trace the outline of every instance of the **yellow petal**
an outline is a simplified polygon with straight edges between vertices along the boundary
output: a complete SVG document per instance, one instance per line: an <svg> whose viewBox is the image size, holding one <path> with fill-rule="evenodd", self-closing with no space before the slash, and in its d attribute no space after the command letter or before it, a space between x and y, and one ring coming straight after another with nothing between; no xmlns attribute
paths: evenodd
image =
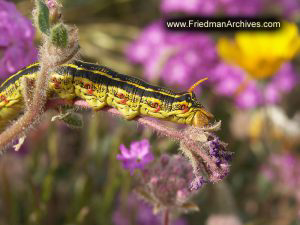
<svg viewBox="0 0 300 225"><path fill-rule="evenodd" d="M300 50L300 38L297 26L291 23L283 22L281 27L278 31L260 32L238 32L233 40L223 37L218 41L218 51L221 58L228 62L239 66L246 70L249 74L251 76L256 79L261 79L266 78L275 74L284 62L292 59Z"/></svg>

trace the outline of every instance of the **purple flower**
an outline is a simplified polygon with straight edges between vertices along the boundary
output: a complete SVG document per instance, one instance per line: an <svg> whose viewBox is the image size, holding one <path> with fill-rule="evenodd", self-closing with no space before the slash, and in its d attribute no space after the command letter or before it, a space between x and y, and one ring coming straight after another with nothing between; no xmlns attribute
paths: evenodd
<svg viewBox="0 0 300 225"><path fill-rule="evenodd" d="M125 207L118 204L118 207L114 213L112 218L113 224L118 225L128 225L135 224L146 225L159 224L160 222L160 218L156 215L153 214L151 206L140 200L133 194L132 194L128 196ZM134 223L132 222L135 221Z"/></svg>
<svg viewBox="0 0 300 225"><path fill-rule="evenodd" d="M226 14L233 16L239 15L240 17L241 15L246 16L256 15L258 14L262 11L263 7L263 1L261 0L214 0L219 2L219 6L223 13Z"/></svg>
<svg viewBox="0 0 300 225"><path fill-rule="evenodd" d="M225 166L227 167L232 158L232 152L227 151L225 148L223 143L221 143L218 137L215 137L213 140L209 141L209 153L210 157L214 160L216 165L220 168L222 164L223 168ZM194 188L198 186L200 187L205 183L203 177L200 176L195 179L193 185L194 185L193 189Z"/></svg>
<svg viewBox="0 0 300 225"><path fill-rule="evenodd" d="M164 25L160 20L150 25L143 31L138 39L129 46L127 53L128 58L133 62L142 64L144 68L144 74L147 80L162 79L167 84L177 86L182 89L186 89L199 80L207 76L216 65L218 63L218 59L214 42L209 35L195 33L171 32L164 29Z"/></svg>
<svg viewBox="0 0 300 225"><path fill-rule="evenodd" d="M300 1L298 0L275 0L275 5L277 4L279 9L281 10L283 15L287 17L291 17L297 13L299 13L300 11Z"/></svg>
<svg viewBox="0 0 300 225"><path fill-rule="evenodd" d="M162 0L161 7L161 11L165 13L178 12L182 12L190 14L197 14L197 13L209 15L214 14L217 9L218 4L217 1L209 0L188 0L184 1L180 0Z"/></svg>
<svg viewBox="0 0 300 225"><path fill-rule="evenodd" d="M169 13L178 12L195 15L213 15L217 13L221 13L226 15L237 16L251 16L260 14L264 11L268 10L272 10L274 6L278 8L284 16L289 17L296 15L296 13L300 11L300 2L297 0L278 0L272 1L271 5L269 0L188 0L184 1L180 0L161 0L160 8L162 12L167 14Z"/></svg>
<svg viewBox="0 0 300 225"><path fill-rule="evenodd" d="M262 170L263 175L271 182L273 183L277 190L278 190L284 194L288 194L296 199L300 204L300 160L299 156L293 153L283 153L281 154L272 154L265 165L263 165Z"/></svg>
<svg viewBox="0 0 300 225"><path fill-rule="evenodd" d="M0 0L0 65L0 73L2 78L5 78L25 66L31 63L36 60L37 55L37 51L35 47L33 42L34 38L34 29L30 21L26 18L21 15L17 10L14 4L11 3L4 0Z"/></svg>
<svg viewBox="0 0 300 225"><path fill-rule="evenodd" d="M255 15L262 11L263 1L259 0L188 0L184 1L178 0L162 0L161 7L161 11L165 13L180 12L189 14L208 15L212 15L219 12L230 15Z"/></svg>
<svg viewBox="0 0 300 225"><path fill-rule="evenodd" d="M142 225L157 225L161 224L162 219L160 214L155 214L154 216L153 212L152 207L136 197L136 195L132 194L130 194L127 199L125 203L125 205L120 204L119 203L117 208L113 214L112 220L114 225L129 225L133 224ZM187 222L183 219L180 219L180 218L173 221L172 222L173 225L187 225Z"/></svg>
<svg viewBox="0 0 300 225"><path fill-rule="evenodd" d="M299 80L292 67L292 63L287 63L285 64L284 64L273 78L269 84L267 84L265 94L264 92L266 102L269 103L273 104L278 102L279 101L280 101L282 95L289 92L290 91L296 86L299 81Z"/></svg>
<svg viewBox="0 0 300 225"><path fill-rule="evenodd" d="M157 21L146 27L137 40L131 44L127 50L127 55L129 59L135 62L139 63L143 63L144 61L149 59L158 48L163 47L163 45L165 41L165 32L163 28L163 24L159 21Z"/></svg>
<svg viewBox="0 0 300 225"><path fill-rule="evenodd" d="M158 159L144 170L140 179L140 184L138 190L143 190L137 192L141 197L147 199L152 205L156 207L156 211L159 212L163 211L166 209L170 209L171 213L174 211L179 212L186 212L198 210L198 208L195 204L194 207L186 208L187 203L191 203L190 200L192 196L197 192L192 190L190 186L194 178L193 168L186 159L179 155L171 156L164 154Z"/></svg>
<svg viewBox="0 0 300 225"><path fill-rule="evenodd" d="M130 174L133 175L134 169L144 169L144 166L151 162L154 158L153 154L150 151L150 145L148 140L141 140L143 141L136 142L132 142L130 146L130 149L127 149L123 144L120 146L121 154L117 154L117 159L121 161L124 168L130 170Z"/></svg>
<svg viewBox="0 0 300 225"><path fill-rule="evenodd" d="M196 178L191 182L190 189L193 190L198 190L203 187L207 182L208 184L208 181L204 179L204 177L202 176L200 176Z"/></svg>
<svg viewBox="0 0 300 225"><path fill-rule="evenodd" d="M240 92L238 91L235 98L235 102L238 107L243 109L247 109L254 108L261 104L262 102L262 98L261 93L257 84L255 81L250 81L246 83L245 86Z"/></svg>
<svg viewBox="0 0 300 225"><path fill-rule="evenodd" d="M220 63L215 69L211 75L210 79L214 84L214 91L219 95L228 96L232 97L236 105L240 108L247 109L254 108L262 104L274 104L279 102L284 94L289 92L296 86L299 81L290 63L286 63L282 65L278 72L272 78L268 83L264 84L257 80L249 80L247 73L240 68L229 65L225 63Z"/></svg>
<svg viewBox="0 0 300 225"><path fill-rule="evenodd" d="M244 79L242 69L241 69L237 67L228 66L228 65L224 63L219 63L216 67L212 75L214 76L210 77L210 79L215 83L214 87L217 94L223 95L226 96L232 96L236 91L237 90Z"/></svg>

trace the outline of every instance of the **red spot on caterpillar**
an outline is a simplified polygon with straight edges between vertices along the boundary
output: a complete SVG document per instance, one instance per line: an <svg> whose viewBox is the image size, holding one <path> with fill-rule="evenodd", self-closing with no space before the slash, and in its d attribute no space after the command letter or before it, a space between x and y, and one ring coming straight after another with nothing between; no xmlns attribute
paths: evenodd
<svg viewBox="0 0 300 225"><path fill-rule="evenodd" d="M87 83L85 85L84 83L84 88L89 89L91 89L91 84Z"/></svg>
<svg viewBox="0 0 300 225"><path fill-rule="evenodd" d="M93 90L92 89L88 89L88 91L87 91L89 95L92 95L93 94Z"/></svg>
<svg viewBox="0 0 300 225"><path fill-rule="evenodd" d="M61 86L59 81L54 77L52 79L53 84L54 82L54 87L55 89L59 89Z"/></svg>
<svg viewBox="0 0 300 225"><path fill-rule="evenodd" d="M119 98L123 99L125 97L123 93L119 93L118 96Z"/></svg>
<svg viewBox="0 0 300 225"><path fill-rule="evenodd" d="M181 108L183 111L185 113L189 111L189 109L187 105L182 105Z"/></svg>
<svg viewBox="0 0 300 225"><path fill-rule="evenodd" d="M121 100L120 103L125 105L127 101L128 100L124 98L124 99Z"/></svg>
<svg viewBox="0 0 300 225"><path fill-rule="evenodd" d="M125 105L127 101L127 99L126 99L124 94L122 93L118 93L117 96L121 99L122 99L120 102L120 103Z"/></svg>
<svg viewBox="0 0 300 225"><path fill-rule="evenodd" d="M159 112L161 108L160 109L160 105L156 102L157 103L153 103L152 102L151 107L156 108L154 112Z"/></svg>
<svg viewBox="0 0 300 225"><path fill-rule="evenodd" d="M0 97L1 101L5 101L3 102L8 103L9 102L6 97L7 96L1 95Z"/></svg>
<svg viewBox="0 0 300 225"><path fill-rule="evenodd" d="M161 109L159 105L158 105L155 111L153 112L157 112L156 113L160 111L160 109Z"/></svg>
<svg viewBox="0 0 300 225"><path fill-rule="evenodd" d="M61 86L59 82L56 82L54 83L55 89L59 89Z"/></svg>

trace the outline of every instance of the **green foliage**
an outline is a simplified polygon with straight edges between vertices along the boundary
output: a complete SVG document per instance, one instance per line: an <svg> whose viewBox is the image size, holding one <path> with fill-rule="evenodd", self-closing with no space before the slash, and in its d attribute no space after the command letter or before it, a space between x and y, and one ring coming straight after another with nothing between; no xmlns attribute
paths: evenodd
<svg viewBox="0 0 300 225"><path fill-rule="evenodd" d="M52 121L58 120L57 119L62 121L68 126L71 128L82 128L84 124L83 122L82 115L71 111L68 111L64 113L54 117L53 116Z"/></svg>
<svg viewBox="0 0 300 225"><path fill-rule="evenodd" d="M43 0L37 0L38 8L38 27L40 31L48 35L49 35L50 31L49 14L49 10L47 6L46 5Z"/></svg>
<svg viewBox="0 0 300 225"><path fill-rule="evenodd" d="M77 113L71 113L67 115L63 118L62 117L62 121L64 121L69 127L74 128L82 128L83 126L83 124L82 115Z"/></svg>
<svg viewBox="0 0 300 225"><path fill-rule="evenodd" d="M51 42L56 46L60 48L66 48L68 43L68 35L67 30L64 24L60 23L56 25L51 29Z"/></svg>

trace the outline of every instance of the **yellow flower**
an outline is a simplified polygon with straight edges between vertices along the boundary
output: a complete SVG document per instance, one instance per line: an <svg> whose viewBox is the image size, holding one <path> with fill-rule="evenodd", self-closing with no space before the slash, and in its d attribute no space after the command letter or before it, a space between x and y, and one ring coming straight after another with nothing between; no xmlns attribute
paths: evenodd
<svg viewBox="0 0 300 225"><path fill-rule="evenodd" d="M288 22L284 22L278 31L262 32L238 32L233 40L224 37L219 40L218 45L218 51L220 56L226 61L232 64L238 65L248 72L250 76L256 79L262 79L273 75L280 67L283 63L293 58L300 50L300 36L296 25Z"/></svg>

